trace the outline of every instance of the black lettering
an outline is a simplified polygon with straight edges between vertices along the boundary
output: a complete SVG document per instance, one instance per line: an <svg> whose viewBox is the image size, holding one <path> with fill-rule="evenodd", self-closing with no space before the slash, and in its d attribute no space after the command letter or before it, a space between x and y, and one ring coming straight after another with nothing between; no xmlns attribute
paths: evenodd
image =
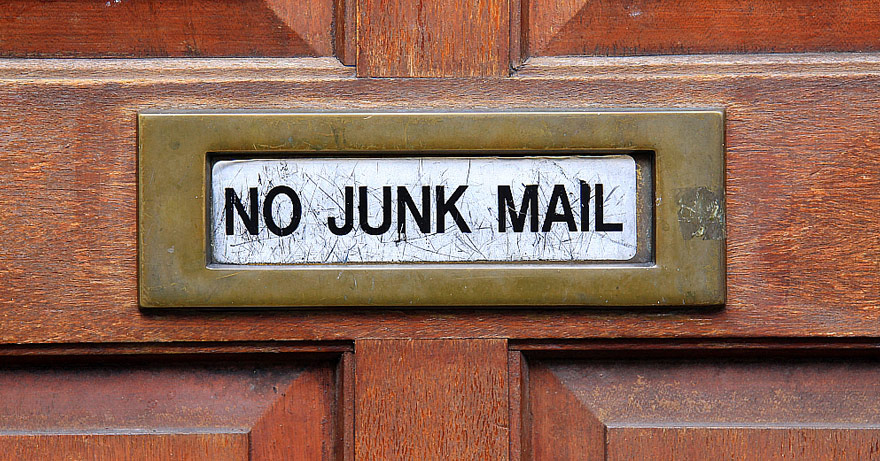
<svg viewBox="0 0 880 461"><path fill-rule="evenodd" d="M600 183L595 185L595 189L596 193L595 198L595 221L596 231L603 232L622 232L623 228L622 223L604 223L604 209L603 184Z"/></svg>
<svg viewBox="0 0 880 461"><path fill-rule="evenodd" d="M354 216L353 207L354 195L352 186L346 186L344 190L344 215L345 219L344 224L342 227L337 226L337 221L335 217L328 217L328 227L333 234L338 235L345 235L349 233L353 230L353 222Z"/></svg>
<svg viewBox="0 0 880 461"><path fill-rule="evenodd" d="M567 223L569 231L577 231L575 220L572 211L569 199L564 185L556 184L553 189L542 228L542 232L546 232L550 231L553 223L558 222L563 222ZM562 204L563 214L557 213L558 204Z"/></svg>
<svg viewBox="0 0 880 461"><path fill-rule="evenodd" d="M246 212L240 199L232 188L225 188L225 197L226 235L234 235L234 220L233 211L237 212L245 226L248 232L252 235L258 235L258 195L257 188L254 187L249 189L249 202L250 213Z"/></svg>
<svg viewBox="0 0 880 461"><path fill-rule="evenodd" d="M580 210L581 232L589 232L589 213L590 185L583 181L580 181Z"/></svg>
<svg viewBox="0 0 880 461"><path fill-rule="evenodd" d="M381 224L377 227L371 227L368 221L369 212L368 205L367 186L359 186L358 190L359 194L359 216L360 226L363 231L370 235L379 235L385 233L390 229L392 212L391 206L391 186L382 186L383 197L382 210L383 218Z"/></svg>
<svg viewBox="0 0 880 461"><path fill-rule="evenodd" d="M519 211L517 212L512 195L510 186L504 185L498 185L498 216L499 232L505 232L507 227L506 222L506 215L509 214L511 222L514 232L523 232L527 212L531 209L530 222L530 229L533 233L538 231L538 216L537 212L538 204L538 185L526 185L525 188Z"/></svg>
<svg viewBox="0 0 880 461"><path fill-rule="evenodd" d="M301 219L301 203L297 193L287 186L276 186L269 191L265 199L263 206L263 215L266 226L273 234L280 236L285 236L289 235L295 231L299 224ZM276 197L281 194L287 195L290 198L292 206L290 221L288 225L283 228L279 227L276 222L272 213L272 205Z"/></svg>
<svg viewBox="0 0 880 461"><path fill-rule="evenodd" d="M422 186L422 198L421 213L417 208L413 199L406 187L398 186L397 191L397 223L398 233L402 235L406 233L406 211L408 208L419 229L423 233L430 233L430 186Z"/></svg>
<svg viewBox="0 0 880 461"><path fill-rule="evenodd" d="M456 207L455 202L460 198L467 188L467 184L457 187L447 202L445 199L445 190L444 186L436 186L437 204L437 228L436 232L441 233L445 232L445 216L447 213L451 215L454 221L461 231L465 233L470 233L471 231L459 211Z"/></svg>

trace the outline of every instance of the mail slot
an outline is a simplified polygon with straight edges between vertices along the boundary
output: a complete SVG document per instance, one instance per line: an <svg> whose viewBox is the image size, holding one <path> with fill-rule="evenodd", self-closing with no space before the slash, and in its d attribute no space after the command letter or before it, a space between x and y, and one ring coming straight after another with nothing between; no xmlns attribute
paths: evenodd
<svg viewBox="0 0 880 461"><path fill-rule="evenodd" d="M725 294L723 161L723 112L711 110L631 112L371 113L140 113L139 118L139 290L141 307L538 306L659 306L724 304Z"/></svg>

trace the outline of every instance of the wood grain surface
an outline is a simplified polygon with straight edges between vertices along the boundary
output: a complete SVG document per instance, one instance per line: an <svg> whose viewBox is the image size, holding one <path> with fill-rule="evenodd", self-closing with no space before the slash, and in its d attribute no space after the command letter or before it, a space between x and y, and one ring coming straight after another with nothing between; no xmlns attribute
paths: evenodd
<svg viewBox="0 0 880 461"><path fill-rule="evenodd" d="M334 369L318 368L310 373L305 372L281 386L277 386L272 389L277 397L250 429L248 436L250 452L249 460L323 460L341 459L339 440L343 436L338 431L337 420L339 416L336 412L337 382L333 373Z"/></svg>
<svg viewBox="0 0 880 461"><path fill-rule="evenodd" d="M849 460L856 461L880 459L880 430L873 428L854 429L850 428L815 428L809 427L787 428L760 427L716 428L631 428L609 429L607 436L607 461L645 459L662 460L703 459L750 460L757 459L770 461L783 460Z"/></svg>
<svg viewBox="0 0 880 461"><path fill-rule="evenodd" d="M563 385L551 370L538 364L527 364L529 379L527 385L529 398L523 402L522 414L528 415L528 420L524 420L523 437L522 444L525 448L522 458L526 460L561 459L574 459L605 460L605 426L592 409L585 406L572 391Z"/></svg>
<svg viewBox="0 0 880 461"><path fill-rule="evenodd" d="M235 361L216 357L193 361L148 356L120 358L110 356L85 362L18 365L6 361L0 371L0 454L9 459L246 459L274 460L279 459L335 459L336 451L334 407L336 396L333 361L304 362L291 355L272 356L239 355Z"/></svg>
<svg viewBox="0 0 880 461"><path fill-rule="evenodd" d="M356 398L355 439L356 459L408 460L484 459L503 460L508 459L508 373L506 341L502 340L363 340L356 342Z"/></svg>
<svg viewBox="0 0 880 461"><path fill-rule="evenodd" d="M880 331L880 240L880 135L877 112L880 107L880 56L873 54L620 58L534 58L513 79L354 79L353 71L328 58L269 61L209 60L86 60L0 61L0 287L0 343L340 340L363 338L509 338L854 337L877 338ZM727 110L728 303L724 307L701 309L392 310L171 311L158 314L139 310L136 295L136 112L147 109L416 110L578 109L606 107L715 107Z"/></svg>
<svg viewBox="0 0 880 461"><path fill-rule="evenodd" d="M508 76L509 7L507 1L495 0L414 0L358 0L358 17L357 42L358 46L357 67L359 76L372 77Z"/></svg>
<svg viewBox="0 0 880 461"><path fill-rule="evenodd" d="M529 0L525 14L527 18L528 56L595 55L599 56L666 54L848 51L880 51L880 5L872 0L842 0L836 1L814 0L711 0L696 3L684 0Z"/></svg>
<svg viewBox="0 0 880 461"><path fill-rule="evenodd" d="M203 461L236 461L249 459L247 433L213 433L209 434L76 434L0 435L0 448L5 459L54 461L83 460L118 460L122 459L134 461L182 460Z"/></svg>
<svg viewBox="0 0 880 461"><path fill-rule="evenodd" d="M336 369L336 411L334 417L336 421L336 426L333 438L336 442L336 458L343 460L355 460L354 434L356 381L355 359L353 352L344 352L341 356Z"/></svg>
<svg viewBox="0 0 880 461"><path fill-rule="evenodd" d="M226 56L333 56L333 0L201 0L187 1L165 0L98 1L84 0L57 0L50 1L6 0L0 8L0 57L160 57L183 56L197 57Z"/></svg>
<svg viewBox="0 0 880 461"><path fill-rule="evenodd" d="M851 359L844 361L829 361L809 359L791 360L704 361L698 360L631 360L601 361L579 360L529 360L530 453L524 453L524 459L744 459L877 459L880 442L880 410L877 381L880 371L876 360Z"/></svg>
<svg viewBox="0 0 880 461"><path fill-rule="evenodd" d="M527 406L523 403L528 401L528 371L522 352L513 350L508 353L509 396L508 400L509 424L509 457L511 461L521 461L524 452L530 452L529 447L523 448L524 442L529 439L525 429L531 426Z"/></svg>
<svg viewBox="0 0 880 461"><path fill-rule="evenodd" d="M335 43L336 55L340 62L346 65L354 66L357 62L358 45L357 38L357 0L334 0L335 13L334 20Z"/></svg>
<svg viewBox="0 0 880 461"><path fill-rule="evenodd" d="M152 356L162 356L167 358L228 357L238 354L306 354L310 357L316 358L320 357L329 358L337 357L342 353L350 353L354 347L349 341L323 341L317 342L295 341L229 341L221 342L199 341L197 342L120 343L108 344L93 343L41 344L5 344L0 347L0 356L17 360L39 360L43 358L51 359L63 356L66 360L83 359L100 355L110 355L118 358Z"/></svg>

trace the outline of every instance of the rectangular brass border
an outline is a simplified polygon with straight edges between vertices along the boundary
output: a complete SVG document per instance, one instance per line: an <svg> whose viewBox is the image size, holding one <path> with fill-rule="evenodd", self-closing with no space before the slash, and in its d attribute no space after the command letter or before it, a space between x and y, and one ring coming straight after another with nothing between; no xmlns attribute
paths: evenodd
<svg viewBox="0 0 880 461"><path fill-rule="evenodd" d="M141 113L138 120L139 292L141 307L478 306L588 306L717 305L725 302L724 219L724 113L716 110L452 113ZM530 264L479 263L465 264L404 264L210 268L206 264L207 233L208 153L308 152L323 156L368 152L479 155L491 152L546 151L556 155L583 150L654 151L654 264L582 264L560 263ZM705 226L720 226L721 232L705 232Z"/></svg>

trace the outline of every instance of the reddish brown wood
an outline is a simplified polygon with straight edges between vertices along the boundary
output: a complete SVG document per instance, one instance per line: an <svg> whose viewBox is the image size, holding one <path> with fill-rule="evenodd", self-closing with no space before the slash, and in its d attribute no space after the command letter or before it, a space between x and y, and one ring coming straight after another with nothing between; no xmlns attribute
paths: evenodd
<svg viewBox="0 0 880 461"><path fill-rule="evenodd" d="M363 340L356 343L356 421L355 438L357 459L483 459L504 460L508 458L508 413L507 350L505 340Z"/></svg>
<svg viewBox="0 0 880 461"><path fill-rule="evenodd" d="M880 429L820 428L805 427L788 429L784 428L630 428L612 429L608 431L608 461L641 459L664 460L695 459L714 459L745 460L758 459L771 461L778 460L875 460L880 458Z"/></svg>
<svg viewBox="0 0 880 461"><path fill-rule="evenodd" d="M116 362L113 356L70 367L44 366L0 369L0 425L6 435L0 436L0 454L22 453L21 459L152 459L244 459L249 452L251 459L333 459L335 455L333 435L335 398L334 365L328 362L307 362L299 365L295 356L284 356L285 363L271 362L252 354L235 361L190 362L144 358L138 362Z"/></svg>
<svg viewBox="0 0 880 461"><path fill-rule="evenodd" d="M337 442L337 458L342 460L353 461L355 457L354 432L355 410L355 391L356 374L354 353L350 352L342 353L336 372L337 376L336 387L337 397L336 418L337 424L334 438Z"/></svg>
<svg viewBox="0 0 880 461"><path fill-rule="evenodd" d="M209 0L186 1L162 0L105 1L73 0L49 1L9 0L0 7L0 57L88 57L111 56L152 57L180 56L329 56L333 54L332 38L333 0L239 0L235 1Z"/></svg>
<svg viewBox="0 0 880 461"><path fill-rule="evenodd" d="M605 426L595 413L584 405L552 372L545 367L537 365L528 367L529 379L529 398L526 404L530 418L524 432L524 444L529 447L523 458L528 460L561 459L574 459L605 460Z"/></svg>
<svg viewBox="0 0 880 461"><path fill-rule="evenodd" d="M250 446L250 460L262 460L269 461L283 459L319 460L335 459L337 446L335 412L336 381L334 376L322 369L323 373L303 373L286 386L277 389L278 397L259 418L250 430L249 436Z"/></svg>
<svg viewBox="0 0 880 461"><path fill-rule="evenodd" d="M360 77L431 77L454 76L504 76L508 74L509 9L508 2L499 0L485 0L478 2L467 0L358 0L358 45L357 72Z"/></svg>
<svg viewBox="0 0 880 461"><path fill-rule="evenodd" d="M509 6L509 61L511 69L516 69L520 67L527 55L527 40L526 31L528 26L527 21L527 16L524 17L523 6L528 0L508 0Z"/></svg>
<svg viewBox="0 0 880 461"><path fill-rule="evenodd" d="M526 403L529 399L528 388L528 370L523 355L520 351L512 351L508 353L509 393L509 425L510 443L509 456L511 461L519 461L524 459L523 453L530 453L526 428L532 427Z"/></svg>
<svg viewBox="0 0 880 461"><path fill-rule="evenodd" d="M570 459L586 452L597 459L870 459L878 456L880 411L880 388L876 385L880 372L877 362L851 359L838 361L796 360L768 361L619 360L615 361L529 360L532 455L534 459Z"/></svg>
<svg viewBox="0 0 880 461"><path fill-rule="evenodd" d="M631 358L633 354L643 357L751 357L772 355L778 357L786 356L793 357L880 357L880 344L877 340L856 338L821 338L805 339L783 338L765 338L708 340L665 338L661 339L602 339L562 341L558 340L528 340L512 341L508 344L511 350L546 356L622 358Z"/></svg>
<svg viewBox="0 0 880 461"><path fill-rule="evenodd" d="M24 460L107 460L122 459L135 461L168 460L196 460L211 461L248 459L248 446L246 433L216 433L212 434L101 434L76 435L70 434L46 435L0 435L0 445L4 458Z"/></svg>
<svg viewBox="0 0 880 461"><path fill-rule="evenodd" d="M328 60L298 60L264 63L235 60L193 60L153 63L94 60L0 61L0 210L0 343L19 343L317 340L411 337L607 338L879 336L880 248L875 230L880 227L880 137L875 116L880 106L880 59L875 55L829 55L804 57L677 57L594 59L533 59L514 79L427 81L354 80L352 71ZM622 309L613 311L583 309L513 310L289 310L230 312L177 311L154 313L138 310L136 294L136 111L145 109L258 107L287 110L506 109L526 104L535 109L606 107L722 107L727 109L728 305L717 309L667 310Z"/></svg>
<svg viewBox="0 0 880 461"><path fill-rule="evenodd" d="M335 12L334 24L335 36L335 48L337 57L344 65L356 65L357 59L357 0L334 0Z"/></svg>
<svg viewBox="0 0 880 461"><path fill-rule="evenodd" d="M880 7L874 0L847 0L835 1L813 0L711 0L697 4L683 0L561 0L528 0L528 46L530 56L579 55L623 55L764 52L880 51Z"/></svg>
<svg viewBox="0 0 880 461"><path fill-rule="evenodd" d="M249 341L247 342L147 343L85 344L44 344L0 345L0 357L17 357L21 358L54 356L83 357L113 355L119 357L131 356L135 357L151 355L169 357L185 356L190 357L218 355L229 356L237 354L256 353L308 353L310 357L318 357L337 356L341 353L353 351L352 343L342 341L332 342L307 342L303 341L285 342L261 342Z"/></svg>

